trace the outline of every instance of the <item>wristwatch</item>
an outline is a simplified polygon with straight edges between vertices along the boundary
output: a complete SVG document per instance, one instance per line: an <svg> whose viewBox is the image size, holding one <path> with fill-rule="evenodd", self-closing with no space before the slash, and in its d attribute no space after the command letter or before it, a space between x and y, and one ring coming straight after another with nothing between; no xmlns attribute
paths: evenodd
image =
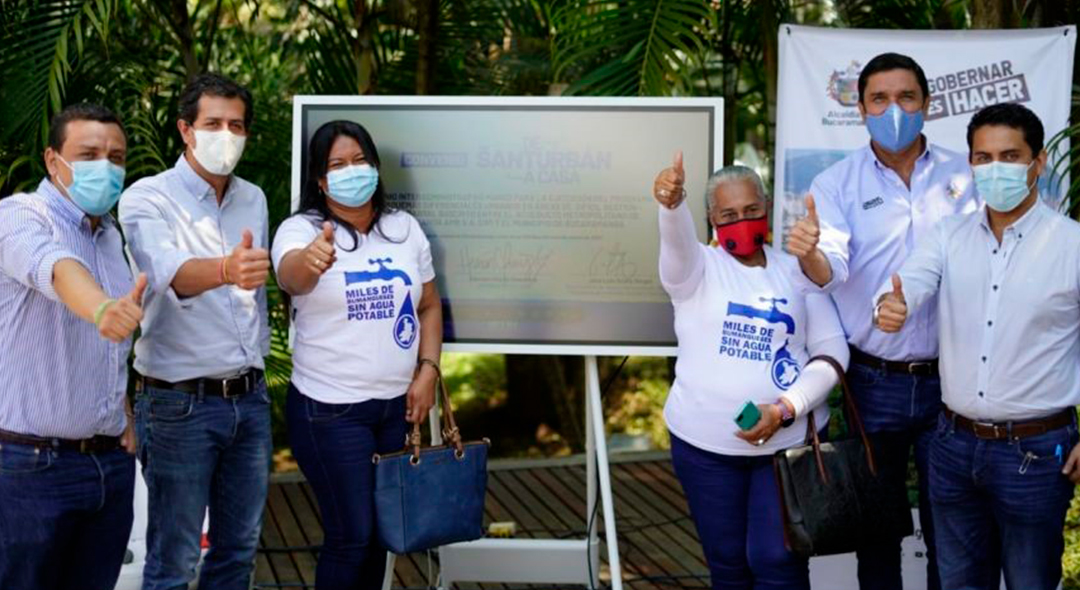
<svg viewBox="0 0 1080 590"><path fill-rule="evenodd" d="M790 426L795 422L795 417L789 408L787 404L780 400L779 400L773 405L777 406L780 412L780 424L783 429Z"/></svg>

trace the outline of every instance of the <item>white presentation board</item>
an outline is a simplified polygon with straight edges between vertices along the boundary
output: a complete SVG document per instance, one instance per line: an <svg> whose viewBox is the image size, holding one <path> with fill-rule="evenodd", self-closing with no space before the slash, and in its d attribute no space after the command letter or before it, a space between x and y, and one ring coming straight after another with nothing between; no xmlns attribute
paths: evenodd
<svg viewBox="0 0 1080 590"><path fill-rule="evenodd" d="M444 310L446 351L611 355L674 355L675 343L671 302L659 284L657 206L651 195L653 179L679 149L684 151L688 196L701 241L707 237L704 189L707 176L722 165L722 99L417 97L297 96L294 100L292 190L294 210L298 206L309 138L321 125L334 120L353 120L370 131L382 160L380 174L390 205L417 216L430 241Z"/></svg>

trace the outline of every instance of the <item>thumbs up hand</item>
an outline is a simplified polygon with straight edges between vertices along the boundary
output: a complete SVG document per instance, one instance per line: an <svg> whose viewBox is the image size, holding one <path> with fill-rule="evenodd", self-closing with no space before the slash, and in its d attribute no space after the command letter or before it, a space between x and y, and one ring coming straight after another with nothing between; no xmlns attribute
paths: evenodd
<svg viewBox="0 0 1080 590"><path fill-rule="evenodd" d="M885 294L880 298L875 311L875 323L880 330L889 333L894 333L900 331L906 321L908 311L902 287L901 277L897 274L892 274L892 291Z"/></svg>
<svg viewBox="0 0 1080 590"><path fill-rule="evenodd" d="M253 247L253 235L249 229L245 229L241 241L226 259L224 276L226 284L234 284L245 290L253 290L265 284L268 277L270 265L269 253L266 249Z"/></svg>
<svg viewBox="0 0 1080 590"><path fill-rule="evenodd" d="M813 196L808 194L805 199L807 215L795 223L789 235L786 248L789 253L801 259L807 258L816 252L820 236L820 226Z"/></svg>
<svg viewBox="0 0 1080 590"><path fill-rule="evenodd" d="M133 290L126 295L109 303L105 303L106 306L97 323L99 334L110 341L118 343L128 338L138 327L143 317L142 304L142 298L147 285L147 278L145 273L140 273Z"/></svg>
<svg viewBox="0 0 1080 590"><path fill-rule="evenodd" d="M657 202L670 209L677 207L685 197L686 193L684 189L685 173L683 166L683 153L680 151L675 154L672 166L664 169L659 173L654 181L653 195Z"/></svg>
<svg viewBox="0 0 1080 590"><path fill-rule="evenodd" d="M336 261L336 254L333 222L324 221L322 230L316 238L306 247L304 255L307 269L317 277L322 276Z"/></svg>

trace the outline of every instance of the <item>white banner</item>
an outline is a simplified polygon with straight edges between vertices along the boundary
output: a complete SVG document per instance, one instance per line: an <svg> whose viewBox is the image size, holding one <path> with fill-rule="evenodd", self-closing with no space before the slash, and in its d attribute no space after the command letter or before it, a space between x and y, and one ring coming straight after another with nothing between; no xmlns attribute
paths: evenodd
<svg viewBox="0 0 1080 590"><path fill-rule="evenodd" d="M859 113L857 80L863 65L879 53L894 52L910 56L924 69L929 82L931 101L924 132L931 142L967 155L966 128L971 116L986 105L1018 101L1034 111L1044 123L1047 141L1067 126L1070 109L1076 28L1072 26L1045 29L960 31L909 31L837 29L784 25L779 28L779 75L773 227L774 236L782 236L804 212L804 197L816 175L870 140ZM1055 203L1068 184L1040 180L1041 192Z"/></svg>

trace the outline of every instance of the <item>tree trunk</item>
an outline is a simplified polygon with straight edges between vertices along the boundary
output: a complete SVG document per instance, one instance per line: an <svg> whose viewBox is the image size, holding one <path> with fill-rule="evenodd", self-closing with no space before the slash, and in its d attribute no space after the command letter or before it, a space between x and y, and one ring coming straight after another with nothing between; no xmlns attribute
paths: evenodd
<svg viewBox="0 0 1080 590"><path fill-rule="evenodd" d="M778 88L778 34L779 36L778 8L776 0L768 0L764 3L762 16L763 46L763 52L765 71L765 90L766 119L764 145L764 152L771 163L775 161L773 157L775 146L776 117ZM775 185L771 194L778 194Z"/></svg>
<svg viewBox="0 0 1080 590"><path fill-rule="evenodd" d="M373 93L374 57L372 45L372 28L376 25L369 17L367 0L353 0L354 16L354 25L358 33L353 41L353 56L357 76L356 94L364 95Z"/></svg>
<svg viewBox="0 0 1080 590"><path fill-rule="evenodd" d="M435 93L435 75L437 60L437 45L439 0L418 0L417 7L418 55L416 78L416 95L429 95Z"/></svg>
<svg viewBox="0 0 1080 590"><path fill-rule="evenodd" d="M193 80L201 71L195 50L194 35L189 11L186 0L171 0L170 4L172 16L172 26L178 40L182 59L184 65L186 78L189 81Z"/></svg>
<svg viewBox="0 0 1080 590"><path fill-rule="evenodd" d="M979 29L998 29L1013 28L1019 25L1019 16L1012 0L970 0L970 10L972 21L972 28Z"/></svg>
<svg viewBox="0 0 1080 590"><path fill-rule="evenodd" d="M506 364L508 396L504 421L512 421L514 430L535 440L535 432L542 423L557 431L573 451L580 452L584 447L584 366L582 357L539 355L507 355Z"/></svg>

